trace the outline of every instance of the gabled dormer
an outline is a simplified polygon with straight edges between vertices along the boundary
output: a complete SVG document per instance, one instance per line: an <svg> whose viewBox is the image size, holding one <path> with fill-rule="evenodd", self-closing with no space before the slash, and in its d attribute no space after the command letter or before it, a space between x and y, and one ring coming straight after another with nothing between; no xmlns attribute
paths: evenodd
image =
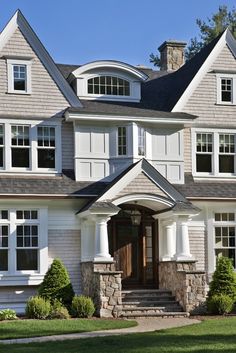
<svg viewBox="0 0 236 353"><path fill-rule="evenodd" d="M74 70L70 75L69 80L75 91L80 99L84 99L117 101L140 102L141 96L141 82L145 81L148 77L142 72L136 68L123 62L107 60L105 61L97 61L86 64Z"/></svg>

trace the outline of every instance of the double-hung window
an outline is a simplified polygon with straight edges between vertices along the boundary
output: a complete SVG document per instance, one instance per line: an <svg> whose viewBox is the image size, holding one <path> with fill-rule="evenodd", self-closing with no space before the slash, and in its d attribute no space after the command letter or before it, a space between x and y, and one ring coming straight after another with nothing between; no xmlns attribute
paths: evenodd
<svg viewBox="0 0 236 353"><path fill-rule="evenodd" d="M211 173L212 171L212 166L213 146L213 134L211 133L197 133L196 136L196 171L198 172Z"/></svg>
<svg viewBox="0 0 236 353"><path fill-rule="evenodd" d="M236 173L236 130L227 130L223 131L219 129L215 129L214 131L210 131L205 129L197 131L193 129L194 132L193 137L194 144L193 161L193 173L200 176L205 176L209 175L213 176L226 177L234 176Z"/></svg>
<svg viewBox="0 0 236 353"><path fill-rule="evenodd" d="M9 223L8 219L9 215L8 214L8 210L1 210L0 213L0 223L1 221L0 228L0 271L8 271L9 248Z"/></svg>
<svg viewBox="0 0 236 353"><path fill-rule="evenodd" d="M118 127L118 154L119 156L126 155L127 153L127 128L125 127Z"/></svg>
<svg viewBox="0 0 236 353"><path fill-rule="evenodd" d="M225 73L226 74L221 73L217 73L217 104L228 105L235 105L236 103L236 76L235 74Z"/></svg>
<svg viewBox="0 0 236 353"><path fill-rule="evenodd" d="M7 59L8 75L8 93L21 94L30 94L31 92L31 60L8 59Z"/></svg>
<svg viewBox="0 0 236 353"><path fill-rule="evenodd" d="M43 126L37 128L37 132L38 152L38 168L42 168L55 169L55 127Z"/></svg>
<svg viewBox="0 0 236 353"><path fill-rule="evenodd" d="M3 168L4 166L4 151L5 153L4 146L4 125L2 124L0 124L0 168Z"/></svg>
<svg viewBox="0 0 236 353"><path fill-rule="evenodd" d="M12 158L11 161L12 167L25 168L29 169L30 165L30 143L29 130L29 126L23 125L12 125L11 128L11 154Z"/></svg>
<svg viewBox="0 0 236 353"><path fill-rule="evenodd" d="M228 257L232 260L234 268L236 267L236 245L235 238L236 234L235 229L236 229L235 214L233 213L214 213L214 244L215 258L223 256Z"/></svg>
<svg viewBox="0 0 236 353"><path fill-rule="evenodd" d="M16 263L17 271L38 271L38 259L39 233L39 229L38 210L16 210L16 240L17 244L16 251Z"/></svg>

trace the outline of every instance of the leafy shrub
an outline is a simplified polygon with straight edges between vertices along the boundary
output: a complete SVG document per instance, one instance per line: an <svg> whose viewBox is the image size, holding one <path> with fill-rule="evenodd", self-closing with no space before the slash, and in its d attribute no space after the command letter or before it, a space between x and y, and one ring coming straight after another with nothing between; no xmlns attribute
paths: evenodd
<svg viewBox="0 0 236 353"><path fill-rule="evenodd" d="M49 315L51 310L51 306L50 301L38 296L35 296L28 299L26 307L26 315L28 318L35 319L46 319Z"/></svg>
<svg viewBox="0 0 236 353"><path fill-rule="evenodd" d="M17 318L15 310L9 309L2 309L4 310L0 310L0 321L7 320L13 320L17 319Z"/></svg>
<svg viewBox="0 0 236 353"><path fill-rule="evenodd" d="M223 315L231 312L233 308L234 302L234 301L229 295L221 294L215 294L207 300L207 307L209 312L215 314L219 314Z"/></svg>
<svg viewBox="0 0 236 353"><path fill-rule="evenodd" d="M53 263L47 272L42 283L39 288L38 293L40 296L46 298L52 302L56 299L60 300L65 306L70 307L74 293L72 285L67 271L64 265L60 259L54 259Z"/></svg>
<svg viewBox="0 0 236 353"><path fill-rule="evenodd" d="M234 301L236 298L236 280L234 270L232 263L232 260L226 257L221 257L216 260L218 261L217 262L216 269L213 275L212 280L210 284L209 299L213 296L216 295L225 294L232 298Z"/></svg>
<svg viewBox="0 0 236 353"><path fill-rule="evenodd" d="M73 316L81 318L88 318L92 317L95 311L95 307L93 302L91 298L86 296L81 295L79 296L74 296L72 303L71 309L72 313Z"/></svg>
<svg viewBox="0 0 236 353"><path fill-rule="evenodd" d="M50 317L52 319L69 319L70 317L70 315L66 307L64 307L60 301L56 299L55 299L51 306L51 310Z"/></svg>

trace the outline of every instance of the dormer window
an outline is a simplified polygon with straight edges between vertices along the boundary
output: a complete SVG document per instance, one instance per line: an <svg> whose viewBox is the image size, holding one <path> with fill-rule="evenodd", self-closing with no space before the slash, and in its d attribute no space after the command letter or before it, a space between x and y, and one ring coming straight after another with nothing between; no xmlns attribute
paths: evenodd
<svg viewBox="0 0 236 353"><path fill-rule="evenodd" d="M119 96L130 96L130 85L129 81L123 79L118 77L112 76L98 76L90 79L88 79L88 94L100 95Z"/></svg>
<svg viewBox="0 0 236 353"><path fill-rule="evenodd" d="M21 60L7 59L8 75L8 93L23 94L30 94L31 92L31 61L29 60Z"/></svg>

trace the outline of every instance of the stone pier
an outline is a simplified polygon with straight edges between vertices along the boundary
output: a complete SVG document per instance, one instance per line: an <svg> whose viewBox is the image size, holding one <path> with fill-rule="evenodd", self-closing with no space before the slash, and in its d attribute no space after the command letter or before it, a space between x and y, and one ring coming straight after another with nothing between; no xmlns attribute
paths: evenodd
<svg viewBox="0 0 236 353"><path fill-rule="evenodd" d="M115 266L114 262L107 263L101 262L82 262L81 265L81 281L83 294L89 296L93 299L96 309L96 315L100 317L119 317L122 308L121 285L121 277L122 271L115 271Z"/></svg>

